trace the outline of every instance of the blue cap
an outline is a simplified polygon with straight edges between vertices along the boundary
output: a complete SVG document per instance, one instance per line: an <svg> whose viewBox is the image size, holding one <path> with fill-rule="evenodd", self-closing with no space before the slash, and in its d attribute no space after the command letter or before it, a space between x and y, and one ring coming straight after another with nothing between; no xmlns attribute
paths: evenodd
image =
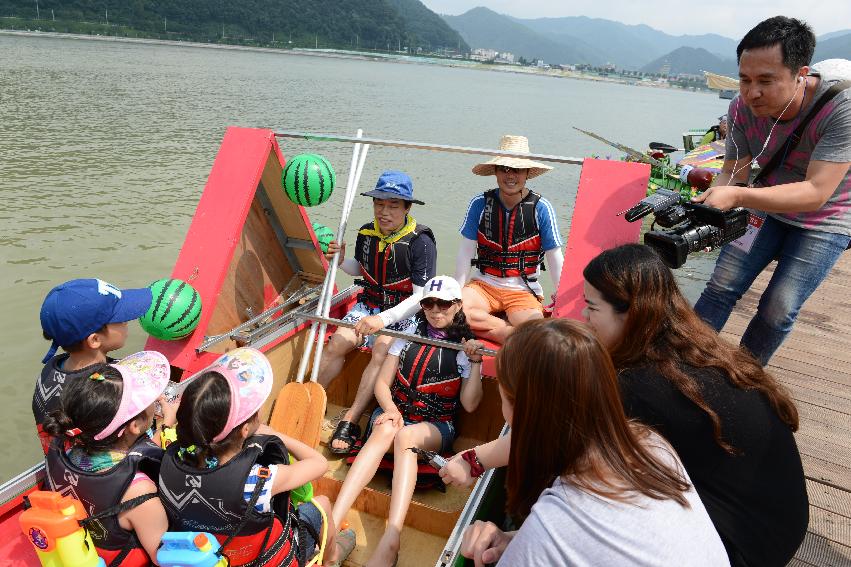
<svg viewBox="0 0 851 567"><path fill-rule="evenodd" d="M424 205L425 203L413 198L413 184L411 178L406 174L400 171L388 170L381 174L374 190L360 194L360 195L381 199L399 199L412 202L417 204Z"/></svg>
<svg viewBox="0 0 851 567"><path fill-rule="evenodd" d="M146 313L152 302L151 288L121 290L110 284L98 279L77 279L66 282L55 287L48 293L41 307L40 318L43 331L54 340L42 363L49 361L54 355L60 345L71 345L84 339L107 324L125 322L139 318Z"/></svg>

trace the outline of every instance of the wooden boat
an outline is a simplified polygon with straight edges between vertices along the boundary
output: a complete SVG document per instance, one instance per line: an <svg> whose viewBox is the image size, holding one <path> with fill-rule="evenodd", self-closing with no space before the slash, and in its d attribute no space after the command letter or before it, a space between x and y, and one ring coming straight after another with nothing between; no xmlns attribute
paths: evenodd
<svg viewBox="0 0 851 567"><path fill-rule="evenodd" d="M202 296L203 310L198 329L185 340L168 342L150 339L145 347L163 352L171 362L174 381L184 379L208 364L218 354L242 344L263 350L275 369L275 388L261 415L267 421L281 386L294 379L307 334L307 323L302 314L315 311L318 293L328 265L321 253L306 210L288 201L279 185L285 160L277 140L300 137L320 142L353 142L357 139L340 136L314 136L257 129L228 128L171 276L189 281ZM614 245L637 240L640 223L629 224L618 215L645 195L649 171L647 164L523 154L534 160L583 165L566 251L566 260L553 316L578 318L583 307L582 269L593 256ZM416 492L407 517L399 565L455 565L463 529L473 520L499 508L500 475L488 471L472 489ZM22 496L38 487L43 477L43 465L36 465L0 487L0 565L39 565L32 546L19 529L17 517L22 510ZM363 565L382 533L389 506L389 479L378 477L361 493L347 519L358 535L358 546L346 564ZM492 358L484 361L484 399L475 413L459 415L456 451L496 438L504 428ZM349 354L342 374L329 386L326 419L331 420L352 402L369 353L357 350ZM329 454L330 471L314 485L317 493L336 498L347 469L343 461ZM520 155L490 150L383 140L362 139L366 144L489 155ZM353 304L358 288L351 287L335 292L330 316L339 318ZM323 429L322 450L332 430Z"/></svg>

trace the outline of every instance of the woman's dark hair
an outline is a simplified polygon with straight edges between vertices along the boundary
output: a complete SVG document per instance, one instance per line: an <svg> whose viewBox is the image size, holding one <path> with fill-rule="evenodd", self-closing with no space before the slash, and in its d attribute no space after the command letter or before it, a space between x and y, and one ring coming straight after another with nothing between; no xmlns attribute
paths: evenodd
<svg viewBox="0 0 851 567"><path fill-rule="evenodd" d="M765 396L781 420L795 432L798 427L798 412L788 392L747 352L730 344L698 316L682 294L671 271L652 248L639 244L628 244L602 252L587 265L583 272L586 282L598 290L615 311L627 314L620 340L608 349L617 370L653 364L684 395L708 415L712 423L716 443L730 453L735 455L735 449L723 439L720 418L704 401L698 382L683 369L684 365L700 368L715 368L725 375L733 385L744 390L757 390Z"/></svg>
<svg viewBox="0 0 851 567"><path fill-rule="evenodd" d="M810 26L804 22L797 19L781 16L777 16L762 21L749 31L740 42L737 47L737 61L739 63L744 50L767 48L779 44L782 52L783 63L795 76L801 67L810 65L816 45L816 38Z"/></svg>
<svg viewBox="0 0 851 567"><path fill-rule="evenodd" d="M586 491L608 498L625 501L639 493L657 500L671 499L687 508L684 492L690 488L682 473L656 456L645 441L650 433L648 427L627 421L621 401L616 374L609 355L589 327L560 317L526 322L513 332L499 351L496 360L497 375L504 394L513 403L512 438L507 475L508 509L511 514L526 517L539 497L558 477Z"/></svg>
<svg viewBox="0 0 851 567"><path fill-rule="evenodd" d="M73 445L80 447L90 454L111 450L119 440L120 427L105 439L95 441L94 437L109 425L118 410L123 390L123 381L120 372L110 365L104 363L91 367L89 376L100 375L103 379L94 379L84 376L73 379L63 388L61 398L61 408L50 413L43 424L43 428L49 435L69 440ZM69 434L78 428L80 433ZM138 415L127 422L137 419Z"/></svg>
<svg viewBox="0 0 851 567"><path fill-rule="evenodd" d="M225 438L218 442L212 441L225 427L229 414L231 402L231 393L225 377L218 372L210 371L201 375L188 386L183 394L178 408L176 432L179 446L185 449L194 446L196 450L184 452L184 461L197 468L206 468L206 458L219 456L226 451L236 449L242 441L239 432L242 424L234 428ZM253 420L256 415L245 421Z"/></svg>
<svg viewBox="0 0 851 567"><path fill-rule="evenodd" d="M470 340L476 338L468 323L465 315L463 309L459 309L450 324L443 330L447 333L447 341L460 342L465 339ZM420 310L417 316L424 321L427 321L424 310ZM460 303L461 300L456 300L455 303Z"/></svg>

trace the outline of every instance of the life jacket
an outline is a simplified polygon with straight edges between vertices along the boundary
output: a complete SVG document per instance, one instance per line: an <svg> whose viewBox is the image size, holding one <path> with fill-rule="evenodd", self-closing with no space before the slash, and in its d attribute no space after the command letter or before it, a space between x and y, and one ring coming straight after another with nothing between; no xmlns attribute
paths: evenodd
<svg viewBox="0 0 851 567"><path fill-rule="evenodd" d="M409 341L399 355L399 365L391 390L393 400L405 420L417 422L424 421L452 421L459 405L462 380L457 365L457 355L458 351ZM427 321L422 320L417 325L416 334L427 337Z"/></svg>
<svg viewBox="0 0 851 567"><path fill-rule="evenodd" d="M371 307L376 307L383 311L399 304L413 293L411 274L413 260L410 247L412 242L424 234L435 241L435 237L430 227L417 223L413 231L406 234L392 243L383 246L380 238L362 233L373 229L374 223L366 223L360 228L356 241L355 258L360 265L362 278L355 280L355 284L362 286L363 290L357 300Z"/></svg>
<svg viewBox="0 0 851 567"><path fill-rule="evenodd" d="M43 450L46 455L50 447L52 438L43 429L43 424L50 413L61 408L61 391L65 384L79 377L87 377L91 372L92 366L69 372L61 371L61 365L67 361L70 356L67 352L53 357L44 365L36 383L32 403L32 409ZM108 362L115 362L113 358L108 358Z"/></svg>
<svg viewBox="0 0 851 567"><path fill-rule="evenodd" d="M242 450L225 464L212 468L195 468L178 457L178 443L171 444L166 451L160 471L159 486L161 500L169 518L170 531L200 531L213 533L223 545L230 536L235 536L224 548L223 554L229 558L230 565L297 566L297 542L294 530L298 528L297 519L288 491L272 497L272 512L259 512L253 507L249 508L244 496L244 487L251 468L256 462L264 466L288 463L288 452L283 442L277 436L255 435L246 440Z"/></svg>
<svg viewBox="0 0 851 567"><path fill-rule="evenodd" d="M48 488L65 496L69 495L81 502L87 513L91 516L119 505L137 472L142 472L152 479L157 479L163 450L143 435L130 449L124 459L109 470L96 472L84 471L72 463L65 451L63 439L55 438L51 444L46 457L46 484ZM109 565L117 556L128 550L127 555L120 563L121 567L148 566L150 559L134 532L121 527L116 514L94 520L86 525L99 556Z"/></svg>
<svg viewBox="0 0 851 567"><path fill-rule="evenodd" d="M478 227L477 238L477 258L470 262L484 273L499 277L522 277L527 283L536 281L538 266L542 264L543 256L541 237L536 215L536 207L541 196L531 190L510 212L506 221L504 211L498 197L498 188L484 193L485 203Z"/></svg>

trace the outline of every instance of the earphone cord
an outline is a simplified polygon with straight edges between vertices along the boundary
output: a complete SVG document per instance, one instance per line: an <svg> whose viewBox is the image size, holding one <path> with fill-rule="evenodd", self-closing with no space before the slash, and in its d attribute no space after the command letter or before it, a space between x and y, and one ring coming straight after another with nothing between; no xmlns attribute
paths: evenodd
<svg viewBox="0 0 851 567"><path fill-rule="evenodd" d="M748 163L737 169L736 167L739 159L739 150L735 140L735 136L733 132L731 138L736 151L736 158L733 167L733 171L730 177L730 182L732 182L738 174L745 169L752 166L765 151L770 141L774 130L783 115L791 105L794 100L803 81L799 80L794 92L787 104L781 112L769 131L768 135L759 153ZM736 120L738 108L741 99L740 97L734 110L733 123L733 129L736 129ZM804 98L806 94L806 79L804 79ZM802 96L802 106L804 101Z"/></svg>

